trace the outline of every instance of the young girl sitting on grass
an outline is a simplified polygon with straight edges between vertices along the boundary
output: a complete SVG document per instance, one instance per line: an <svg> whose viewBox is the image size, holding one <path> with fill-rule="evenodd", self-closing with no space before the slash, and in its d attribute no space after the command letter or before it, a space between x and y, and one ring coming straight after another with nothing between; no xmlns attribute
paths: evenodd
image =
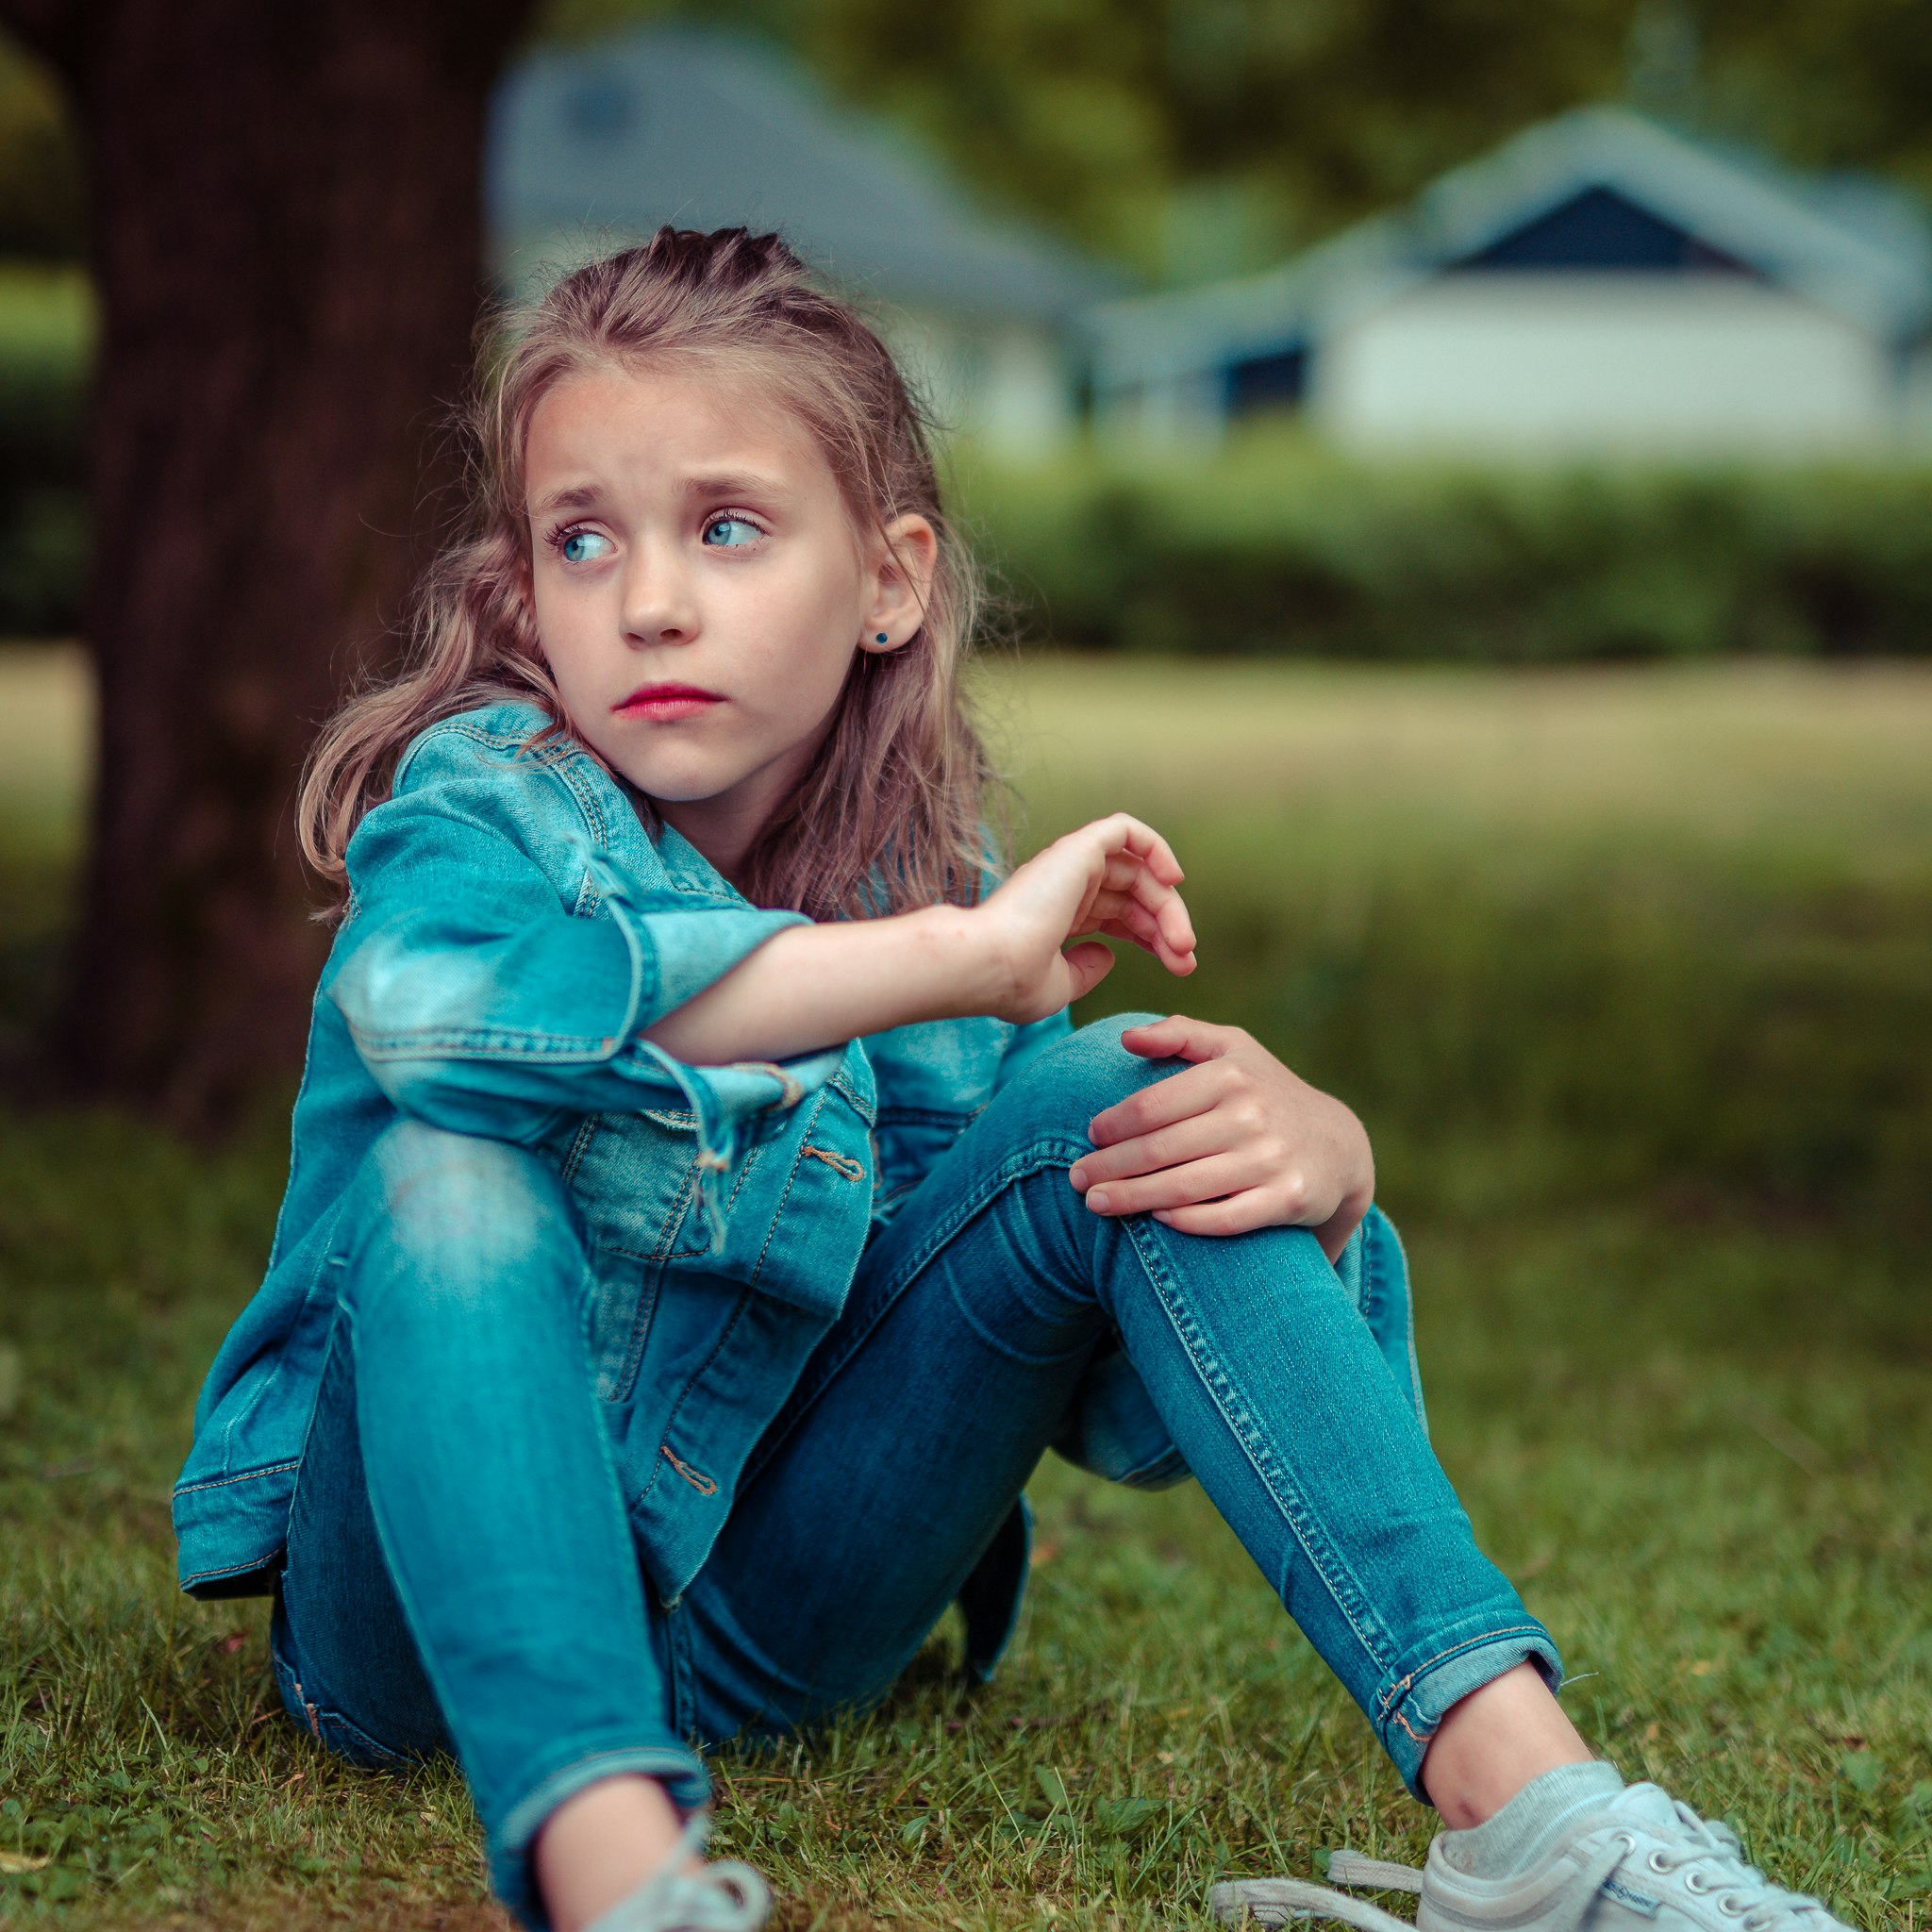
<svg viewBox="0 0 1932 1932"><path fill-rule="evenodd" d="M995 884L980 814L988 770L958 696L973 594L914 406L882 342L773 236L672 231L569 275L483 358L470 525L427 579L410 669L348 705L321 741L301 803L305 850L345 898L318 997L270 1271L212 1366L175 1506L184 1587L201 1596L274 1592L273 1665L290 1714L333 1751L372 1765L454 1750L484 1823L495 1886L525 1923L570 1932L754 1932L769 1904L758 1874L699 1857L706 1776L693 1744L789 1730L880 1696L958 1598L973 1670L989 1671L1010 1631L1027 1557L1022 1489L1047 1446L1129 1484L1195 1475L1379 1736L1411 1790L1443 1814L1422 1887L1424 1925L1526 1928L1833 1922L1757 1876L1723 1830L1595 1761L1557 1706L1555 1644L1482 1553L1425 1438L1401 1249L1375 1208L1362 1126L1241 1032L1183 1016L1071 1028L1065 1012L1131 941L1184 977L1196 949L1174 856L1154 829L1119 814L1073 830Z"/></svg>

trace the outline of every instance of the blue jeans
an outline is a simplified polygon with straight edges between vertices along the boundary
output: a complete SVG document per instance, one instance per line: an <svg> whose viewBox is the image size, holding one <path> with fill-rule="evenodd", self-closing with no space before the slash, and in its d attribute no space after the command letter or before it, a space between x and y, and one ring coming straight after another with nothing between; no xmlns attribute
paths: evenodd
<svg viewBox="0 0 1932 1932"><path fill-rule="evenodd" d="M645 1591L598 1413L582 1318L590 1287L582 1235L556 1171L522 1150L409 1124L377 1144L350 1203L335 1256L339 1313L297 1487L275 1621L275 1667L289 1710L325 1743L364 1763L455 1750L484 1822L497 1890L531 1924L542 1923L525 1856L542 1818L575 1789L622 1770L658 1774L686 1807L703 1802L706 1775L691 1744L781 1731L877 1697L892 1683L993 1543L1097 1351L1124 1348L1186 1462L1415 1790L1423 1752L1450 1704L1528 1657L1559 1681L1553 1642L1486 1557L1426 1441L1411 1363L1407 1283L1382 1275L1366 1308L1348 1292L1309 1233L1281 1228L1214 1240L1090 1212L1066 1179L1093 1114L1177 1065L1136 1061L1103 1024L1048 1052L987 1108L868 1248L841 1316L755 1454L719 1542L691 1589L667 1607Z"/></svg>

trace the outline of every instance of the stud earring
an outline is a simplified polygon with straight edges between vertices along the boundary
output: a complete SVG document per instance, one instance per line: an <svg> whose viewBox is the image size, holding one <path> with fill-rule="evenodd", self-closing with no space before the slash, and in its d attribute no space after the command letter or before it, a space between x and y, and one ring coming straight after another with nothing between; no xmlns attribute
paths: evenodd
<svg viewBox="0 0 1932 1932"><path fill-rule="evenodd" d="M875 634L874 641L880 644L886 644L889 641L889 635L882 631Z"/></svg>

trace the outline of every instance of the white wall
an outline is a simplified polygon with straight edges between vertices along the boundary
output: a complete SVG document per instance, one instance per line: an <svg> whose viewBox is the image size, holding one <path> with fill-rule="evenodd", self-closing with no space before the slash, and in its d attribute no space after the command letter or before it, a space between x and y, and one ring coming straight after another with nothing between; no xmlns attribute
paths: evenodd
<svg viewBox="0 0 1932 1932"><path fill-rule="evenodd" d="M931 311L893 308L874 317L910 380L935 410L942 430L975 437L1005 457L1020 459L1048 456L1064 445L1077 422L1072 370L1058 342L1044 331L1019 325L986 325Z"/></svg>
<svg viewBox="0 0 1932 1932"><path fill-rule="evenodd" d="M1777 452L1855 447L1886 441L1902 430L1902 398L1887 351L1849 323L1764 284L1731 276L1490 273L1442 276L1331 332L1313 359L1308 405L1312 421L1341 443L1383 448L1425 445L1536 451Z"/></svg>
<svg viewBox="0 0 1932 1932"><path fill-rule="evenodd" d="M1217 442L1225 431L1225 384L1219 371L1191 372L1162 380L1102 389L1094 397L1093 428L1103 441L1126 448L1203 445Z"/></svg>

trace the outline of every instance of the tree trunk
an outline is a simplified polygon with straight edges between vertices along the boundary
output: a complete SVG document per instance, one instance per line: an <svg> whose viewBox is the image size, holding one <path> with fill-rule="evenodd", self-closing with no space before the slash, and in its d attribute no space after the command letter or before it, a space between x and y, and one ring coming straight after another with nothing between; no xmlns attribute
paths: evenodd
<svg viewBox="0 0 1932 1932"><path fill-rule="evenodd" d="M8 11L70 74L83 127L102 328L92 420L93 561L87 628L101 690L92 841L56 1050L81 1088L150 1106L188 1126L216 1125L251 1093L297 1066L324 936L296 849L290 809L305 748L356 670L388 649L421 539L425 449L464 378L482 280L479 166L488 90L529 0L111 0L66 8L57 0L15 0Z"/></svg>

